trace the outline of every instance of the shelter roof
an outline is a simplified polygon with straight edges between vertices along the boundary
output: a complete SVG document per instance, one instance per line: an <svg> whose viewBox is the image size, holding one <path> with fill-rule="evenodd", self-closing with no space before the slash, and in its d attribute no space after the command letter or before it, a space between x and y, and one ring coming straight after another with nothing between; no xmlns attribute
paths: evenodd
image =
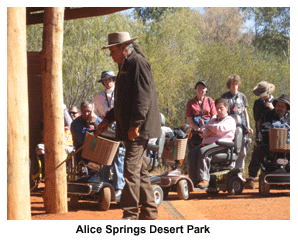
<svg viewBox="0 0 298 241"><path fill-rule="evenodd" d="M64 20L70 20L74 19L90 17L106 15L132 8L133 7L65 7L64 18ZM27 23L25 24L29 25L43 23L44 13L44 7L27 7L26 9L27 19Z"/></svg>

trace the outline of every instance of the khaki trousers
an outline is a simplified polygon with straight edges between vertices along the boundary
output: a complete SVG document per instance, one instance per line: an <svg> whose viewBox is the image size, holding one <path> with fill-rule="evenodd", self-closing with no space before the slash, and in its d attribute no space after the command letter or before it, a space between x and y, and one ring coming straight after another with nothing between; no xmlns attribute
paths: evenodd
<svg viewBox="0 0 298 241"><path fill-rule="evenodd" d="M121 197L120 204L123 209L123 218L136 219L141 219L150 220L157 219L157 207L154 200L153 190L150 182L150 178L149 173L147 169L147 164L146 149L148 140L138 140L134 141L126 141L125 143L126 151L124 165L124 176L126 183L123 190ZM140 208L140 215L139 212L139 206Z"/></svg>

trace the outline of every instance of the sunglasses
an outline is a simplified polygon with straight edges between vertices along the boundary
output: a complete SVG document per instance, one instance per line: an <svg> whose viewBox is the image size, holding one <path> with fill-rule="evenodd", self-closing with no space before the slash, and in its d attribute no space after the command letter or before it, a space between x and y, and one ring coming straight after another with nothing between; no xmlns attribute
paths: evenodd
<svg viewBox="0 0 298 241"><path fill-rule="evenodd" d="M72 115L79 113L77 112L69 112L69 114L74 114Z"/></svg>

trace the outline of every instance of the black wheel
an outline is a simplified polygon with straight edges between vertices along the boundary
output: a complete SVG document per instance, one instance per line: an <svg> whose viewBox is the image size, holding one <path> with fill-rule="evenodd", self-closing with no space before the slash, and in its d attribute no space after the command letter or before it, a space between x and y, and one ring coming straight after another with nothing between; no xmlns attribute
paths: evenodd
<svg viewBox="0 0 298 241"><path fill-rule="evenodd" d="M78 195L70 195L70 199L69 206L72 207L76 207L78 205L79 197Z"/></svg>
<svg viewBox="0 0 298 241"><path fill-rule="evenodd" d="M177 184L177 192L179 199L186 200L189 198L189 188L187 180L184 179L180 180Z"/></svg>
<svg viewBox="0 0 298 241"><path fill-rule="evenodd" d="M266 184L264 181L264 175L260 175L259 178L259 192L261 196L269 196L270 190L270 184Z"/></svg>
<svg viewBox="0 0 298 241"><path fill-rule="evenodd" d="M231 177L228 181L228 193L234 195L234 194L239 195L242 193L244 185L243 186L243 181L237 176L233 176L235 177Z"/></svg>
<svg viewBox="0 0 298 241"><path fill-rule="evenodd" d="M109 209L111 201L111 191L109 187L104 187L100 190L99 201L99 210L103 211L107 211Z"/></svg>
<svg viewBox="0 0 298 241"><path fill-rule="evenodd" d="M156 202L157 207L160 206L163 200L164 196L163 191L161 187L157 185L153 185L153 189L155 204Z"/></svg>

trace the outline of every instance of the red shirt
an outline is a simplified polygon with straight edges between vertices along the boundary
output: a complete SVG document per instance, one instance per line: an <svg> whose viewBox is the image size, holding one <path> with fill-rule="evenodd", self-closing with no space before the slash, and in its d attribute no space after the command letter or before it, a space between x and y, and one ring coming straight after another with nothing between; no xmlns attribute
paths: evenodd
<svg viewBox="0 0 298 241"><path fill-rule="evenodd" d="M213 116L217 114L217 113L213 99L209 97L204 97L203 103L202 104L202 108L200 105L197 99L197 97L194 98L188 101L186 108L186 111L185 118L191 117L202 116L205 119L209 119ZM203 112L201 116L201 109L201 107L202 109ZM209 102L208 100L209 98ZM210 105L209 103L210 101Z"/></svg>

